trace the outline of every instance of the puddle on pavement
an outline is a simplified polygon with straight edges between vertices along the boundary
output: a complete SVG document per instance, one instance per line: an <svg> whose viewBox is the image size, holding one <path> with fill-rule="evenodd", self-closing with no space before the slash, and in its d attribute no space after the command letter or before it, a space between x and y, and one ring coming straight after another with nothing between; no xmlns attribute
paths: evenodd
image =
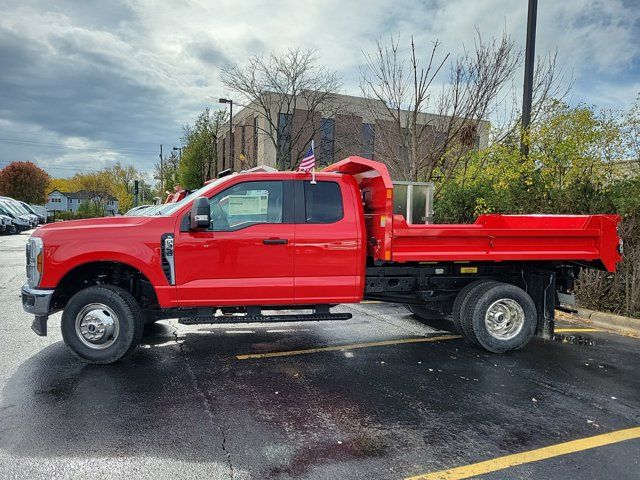
<svg viewBox="0 0 640 480"><path fill-rule="evenodd" d="M554 341L567 344L589 346L596 346L596 341L592 338L590 338L578 335L554 334L551 338L552 341Z"/></svg>

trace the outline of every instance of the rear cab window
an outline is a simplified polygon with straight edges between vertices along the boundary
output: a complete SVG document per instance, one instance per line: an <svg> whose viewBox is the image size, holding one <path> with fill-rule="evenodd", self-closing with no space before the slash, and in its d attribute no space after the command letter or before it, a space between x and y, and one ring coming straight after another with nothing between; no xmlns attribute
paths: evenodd
<svg viewBox="0 0 640 480"><path fill-rule="evenodd" d="M340 221L344 215L342 195L340 187L338 183L330 181L318 181L315 185L308 181L304 181L305 219L305 223L310 224L330 224Z"/></svg>

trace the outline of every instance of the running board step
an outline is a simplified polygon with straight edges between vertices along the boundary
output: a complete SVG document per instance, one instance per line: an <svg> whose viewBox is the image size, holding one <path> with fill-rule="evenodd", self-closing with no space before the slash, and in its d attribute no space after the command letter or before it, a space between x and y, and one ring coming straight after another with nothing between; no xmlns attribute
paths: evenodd
<svg viewBox="0 0 640 480"><path fill-rule="evenodd" d="M336 321L348 320L352 318L352 313L318 313L314 314L295 314L273 315L228 315L204 317L183 317L178 320L178 323L185 325L212 324L237 323L255 323L288 322L325 321Z"/></svg>

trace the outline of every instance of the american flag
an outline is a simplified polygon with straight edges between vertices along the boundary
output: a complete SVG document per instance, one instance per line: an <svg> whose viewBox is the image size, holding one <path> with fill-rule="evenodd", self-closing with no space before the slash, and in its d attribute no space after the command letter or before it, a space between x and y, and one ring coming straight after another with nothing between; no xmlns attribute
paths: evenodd
<svg viewBox="0 0 640 480"><path fill-rule="evenodd" d="M302 171L307 172L315 168L316 161L314 151L314 142L312 139L311 145L301 162L299 166L298 171Z"/></svg>

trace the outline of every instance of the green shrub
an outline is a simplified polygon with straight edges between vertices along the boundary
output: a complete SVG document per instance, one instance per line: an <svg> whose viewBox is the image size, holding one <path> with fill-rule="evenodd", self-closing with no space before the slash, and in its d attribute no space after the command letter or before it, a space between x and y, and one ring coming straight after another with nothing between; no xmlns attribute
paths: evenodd
<svg viewBox="0 0 640 480"><path fill-rule="evenodd" d="M625 255L616 274L590 270L585 270L578 285L577 293L580 304L588 308L608 310L623 314L640 315L640 166L626 161L629 150L624 135L624 125L585 106L571 107L554 101L531 133L531 152L527 160L521 156L516 142L496 143L480 151L469 152L452 174L448 175L436 185L434 208L434 220L439 223L472 223L478 215L485 213L524 214L583 214L614 213L623 216L619 231L625 243Z"/></svg>

